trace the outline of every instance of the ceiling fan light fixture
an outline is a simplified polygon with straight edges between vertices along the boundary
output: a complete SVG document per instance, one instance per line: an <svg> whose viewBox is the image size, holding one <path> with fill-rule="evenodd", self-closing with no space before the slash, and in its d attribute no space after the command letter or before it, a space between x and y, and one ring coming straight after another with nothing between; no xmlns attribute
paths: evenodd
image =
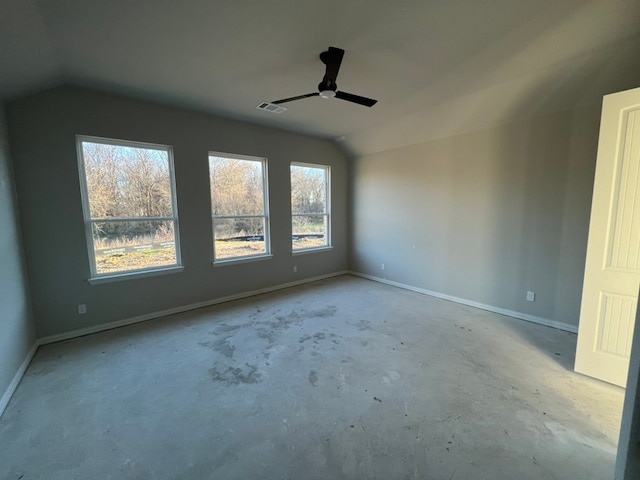
<svg viewBox="0 0 640 480"><path fill-rule="evenodd" d="M324 90L320 92L320 96L323 98L327 99L329 98L333 98L336 96L336 92L333 90Z"/></svg>

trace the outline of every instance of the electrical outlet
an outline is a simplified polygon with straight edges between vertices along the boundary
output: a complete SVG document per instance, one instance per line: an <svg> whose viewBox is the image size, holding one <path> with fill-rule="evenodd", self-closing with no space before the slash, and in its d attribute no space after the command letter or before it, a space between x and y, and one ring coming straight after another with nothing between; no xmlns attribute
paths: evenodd
<svg viewBox="0 0 640 480"><path fill-rule="evenodd" d="M87 313L87 309L86 304L79 304L77 308L78 310L78 314L85 314Z"/></svg>
<svg viewBox="0 0 640 480"><path fill-rule="evenodd" d="M383 262L381 265L381 270L385 270L385 265Z"/></svg>
<svg viewBox="0 0 640 480"><path fill-rule="evenodd" d="M535 292L531 291L527 291L526 298L527 301L534 302L535 300Z"/></svg>
<svg viewBox="0 0 640 480"><path fill-rule="evenodd" d="M294 265L293 268L293 272L296 273L297 273L297 266Z"/></svg>

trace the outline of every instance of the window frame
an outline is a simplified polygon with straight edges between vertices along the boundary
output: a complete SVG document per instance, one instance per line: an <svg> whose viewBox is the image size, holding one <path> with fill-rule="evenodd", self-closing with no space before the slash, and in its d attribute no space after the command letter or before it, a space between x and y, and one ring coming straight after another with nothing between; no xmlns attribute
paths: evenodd
<svg viewBox="0 0 640 480"><path fill-rule="evenodd" d="M268 159L264 157L213 151L209 151L207 158L209 173L210 207L211 229L213 248L213 258L212 265L217 266L258 261L272 258L271 243L269 196L268 167ZM211 188L212 171L211 170L211 157L248 161L260 162L262 166L262 181L263 215L214 215L213 210L213 192ZM216 255L215 219L234 219L237 218L263 218L265 252L253 254L222 258L218 259Z"/></svg>
<svg viewBox="0 0 640 480"><path fill-rule="evenodd" d="M154 276L184 271L181 258L181 253L176 189L173 147L169 145L85 135L76 135L76 144L84 225L90 269L89 283L96 284L142 277ZM89 195L83 148L83 142L134 148L140 148L167 151L172 212L172 217L133 217L92 219L89 199ZM145 221L143 220L160 221L172 221L174 226L174 238L176 262L173 264L113 272L101 273L97 272L93 227L93 223L117 223L130 221Z"/></svg>
<svg viewBox="0 0 640 480"><path fill-rule="evenodd" d="M310 214L295 214L293 211L293 203L291 203L290 209L291 217L291 242L290 244L292 255L299 255L321 251L329 250L333 249L331 221L332 221L331 208L331 166L324 164L316 164L304 162L290 162L289 174L290 180L290 199L292 190L291 177L291 167L295 166L309 168L321 169L324 171L325 185L325 200L324 213ZM324 216L325 234L325 244L321 246L294 249L293 245L293 218L297 216L303 217L312 215Z"/></svg>

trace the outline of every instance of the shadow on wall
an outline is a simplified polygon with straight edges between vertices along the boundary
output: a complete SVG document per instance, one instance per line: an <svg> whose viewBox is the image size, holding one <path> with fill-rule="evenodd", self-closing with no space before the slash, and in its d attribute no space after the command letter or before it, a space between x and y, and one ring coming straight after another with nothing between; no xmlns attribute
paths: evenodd
<svg viewBox="0 0 640 480"><path fill-rule="evenodd" d="M599 122L599 107L548 115L476 134L469 134L481 161L469 156L468 146L452 141L450 156L453 160L451 175L452 184L448 200L459 214L454 214L446 244L450 249L451 265L462 255L465 274L461 277L457 269L451 269L446 288L457 291L457 296L571 325L577 325L579 317ZM533 92L521 101L529 108L532 102L538 101L543 112L559 97L570 95L580 96L581 92L569 90L559 83L554 92L544 91ZM573 370L574 352L547 352L543 345L535 345L568 370ZM535 291L535 302L526 301L526 291ZM455 224L461 212L466 212L465 220ZM596 72L578 72L587 78Z"/></svg>
<svg viewBox="0 0 640 480"><path fill-rule="evenodd" d="M496 180L503 188L496 189L491 220L497 232L493 240L496 246L492 251L494 272L499 275L505 263L513 270L511 278L517 278L510 292L516 300L514 309L564 323L577 325L579 314L597 145L600 104L590 109L578 110L543 117L529 122L526 129L512 132L510 126L502 132L504 137L496 144L499 148L493 157L498 161L495 167ZM555 103L571 98L576 102L586 94L590 87L588 79L597 77L599 73L586 68L573 74L586 80L576 89L577 82L569 79L554 85L551 92L547 86L520 99L529 109L534 101L540 111L548 110ZM538 292L535 306L527 303L525 299L528 290ZM498 297L501 293L494 290L489 296ZM500 283L491 282L495 287Z"/></svg>
<svg viewBox="0 0 640 480"><path fill-rule="evenodd" d="M504 186L510 186L511 192L497 189L493 212L511 213L511 208L517 209L514 226L519 229L517 252L512 252L513 246L506 231L495 237L502 247L495 251L494 266L500 265L501 250L517 254L519 281L514 287L519 311L527 312L535 306L523 302L527 290L546 293L536 298L541 306L534 309L537 315L560 322L577 325L579 316L596 156L602 95L636 86L640 80L637 70L625 68L635 64L636 49L622 48L616 50L616 57L611 56L611 48L605 48L598 54L609 57L611 61L586 62L574 68L570 77L558 75L555 81L543 84L521 96L518 103L513 105L511 115L516 116L526 111L541 112L553 110L555 105L578 104L592 98L597 102L587 109L577 109L559 114L546 116L530 123L526 130L511 135L507 126L494 158L500 160L496 168L497 181ZM618 78L617 85L608 85L614 90L602 91L603 78ZM522 192L516 191L513 184L514 178ZM517 202L513 207L504 206L504 202ZM494 223L501 223L496 217ZM518 226L516 218L521 220Z"/></svg>

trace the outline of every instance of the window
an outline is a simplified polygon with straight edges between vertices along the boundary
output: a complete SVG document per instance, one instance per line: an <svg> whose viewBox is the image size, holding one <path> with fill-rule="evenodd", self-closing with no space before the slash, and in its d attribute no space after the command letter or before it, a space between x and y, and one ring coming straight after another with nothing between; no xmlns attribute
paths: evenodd
<svg viewBox="0 0 640 480"><path fill-rule="evenodd" d="M209 158L212 214L214 245L214 262L233 260L260 256L264 257L270 254L267 188L266 159L226 154L210 153Z"/></svg>
<svg viewBox="0 0 640 480"><path fill-rule="evenodd" d="M178 237L178 225L172 152L172 147L90 137L78 137L78 154L84 217L90 260L92 278L175 267L180 265L180 257Z"/></svg>
<svg viewBox="0 0 640 480"><path fill-rule="evenodd" d="M326 166L297 163L291 163L291 195L292 217L292 247L293 251L307 250L327 247L331 245L330 236L330 167Z"/></svg>

